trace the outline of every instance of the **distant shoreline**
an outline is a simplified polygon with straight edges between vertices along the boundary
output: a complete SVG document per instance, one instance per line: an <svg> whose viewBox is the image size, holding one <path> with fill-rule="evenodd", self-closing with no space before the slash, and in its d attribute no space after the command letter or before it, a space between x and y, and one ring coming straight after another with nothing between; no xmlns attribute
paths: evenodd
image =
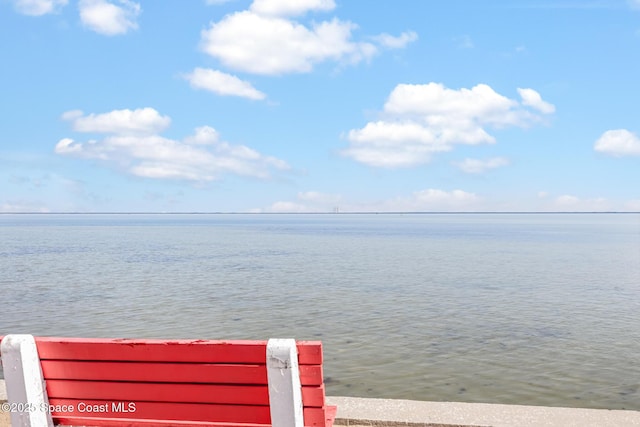
<svg viewBox="0 0 640 427"><path fill-rule="evenodd" d="M640 214L640 211L529 211L432 211L423 212L419 211L386 211L382 212L370 211L344 212L200 212L198 211L190 212L123 212L115 211L117 212L0 212L0 215L257 215L255 216L263 215L546 215L561 214L565 215L582 214Z"/></svg>

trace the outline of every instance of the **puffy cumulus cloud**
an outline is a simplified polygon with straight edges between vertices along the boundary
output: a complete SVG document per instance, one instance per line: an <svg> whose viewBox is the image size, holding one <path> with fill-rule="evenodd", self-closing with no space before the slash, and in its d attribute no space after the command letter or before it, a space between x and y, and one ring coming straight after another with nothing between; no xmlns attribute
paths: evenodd
<svg viewBox="0 0 640 427"><path fill-rule="evenodd" d="M466 158L463 161L454 163L456 166L464 172L472 174L478 174L483 173L489 170L505 166L509 164L509 160L505 158L501 157L496 157L494 158L486 159L486 160Z"/></svg>
<svg viewBox="0 0 640 427"><path fill-rule="evenodd" d="M147 107L147 108L132 110L128 109L116 110L106 113L85 115L81 110L74 110L63 113L62 118L65 120L72 121L72 127L74 131L81 132L122 134L128 135L133 134L139 134L143 135L159 133L169 127L171 120L168 116L161 116L155 109Z"/></svg>
<svg viewBox="0 0 640 427"><path fill-rule="evenodd" d="M382 167L405 167L414 166L428 162L433 152L449 151L451 147L442 140L435 131L418 123L410 122L394 122L379 121L368 123L364 128L350 131L348 137L352 147L343 151L344 155L351 157L355 160L371 166Z"/></svg>
<svg viewBox="0 0 640 427"><path fill-rule="evenodd" d="M119 0L115 1L101 0L80 0L78 4L79 6L80 18L83 25L91 30L104 35L111 36L125 34L130 30L134 30L138 28L137 19L141 12L141 8L139 4L129 0Z"/></svg>
<svg viewBox="0 0 640 427"><path fill-rule="evenodd" d="M212 24L210 28L202 32L202 48L208 54L219 59L224 65L232 69L258 74L276 75L286 73L302 73L312 71L314 64L328 60L336 60L345 59L351 62L355 62L372 57L376 52L376 47L369 43L357 43L350 40L354 24L335 19L314 24L311 28L285 18L259 15L249 11L242 11L225 17L222 21Z"/></svg>
<svg viewBox="0 0 640 427"><path fill-rule="evenodd" d="M351 145L341 153L359 162L373 166L390 168L409 167L429 162L433 153L451 150L457 144L472 145L494 143L495 139L486 128L502 128L510 126L526 127L542 121L541 107L549 114L552 105L547 103L532 89L521 89L522 101L511 99L499 94L486 84L480 84L470 89L463 88L458 90L450 89L439 83L430 83L422 85L400 84L393 89L384 106L381 120L367 123L363 128L350 130L346 135Z"/></svg>
<svg viewBox="0 0 640 427"><path fill-rule="evenodd" d="M257 74L270 75L310 72L316 64L328 61L337 61L343 63L354 64L370 59L379 52L379 46L391 48L401 48L418 37L414 32L408 32L396 37L386 34L371 38L379 44L352 40L352 32L357 28L356 24L335 18L306 25L291 18L312 11L320 12L333 10L335 6L334 0L254 0L249 9L227 15L217 22L213 22L201 34L201 49L230 69Z"/></svg>
<svg viewBox="0 0 640 427"><path fill-rule="evenodd" d="M22 14L33 16L41 16L43 15L57 12L68 3L68 0L14 0L13 3L16 11Z"/></svg>
<svg viewBox="0 0 640 427"><path fill-rule="evenodd" d="M449 123L477 125L486 124L500 126L508 126L512 125L523 126L533 121L535 117L533 113L523 107L526 103L520 103L497 93L489 86L485 84L479 84L470 89L464 88L458 90L450 89L439 83L431 83L421 85L401 84L397 85L390 95L384 107L386 113L411 117L421 117L431 124ZM526 90L537 93L531 89Z"/></svg>
<svg viewBox="0 0 640 427"><path fill-rule="evenodd" d="M183 76L190 84L192 88L206 90L224 96L237 96L257 100L262 100L266 98L266 95L256 89L248 82L242 80L235 76L215 70L199 68L195 68L193 72Z"/></svg>
<svg viewBox="0 0 640 427"><path fill-rule="evenodd" d="M85 127L77 126L78 121L87 117L83 116L76 118L73 129L110 134L102 139L78 142L70 138L63 138L54 146L57 154L87 159L95 159L116 167L136 176L158 179L172 179L202 182L215 180L226 174L231 174L265 179L270 177L273 170L290 170L289 165L284 161L271 156L264 155L255 150L243 145L233 145L220 139L218 132L213 128L206 126L195 129L194 134L180 140L169 139L154 133L166 128L169 118L158 114L152 108L134 111L153 110L147 115L124 115L129 118L137 117L143 126L137 126L134 120L125 127L122 120L105 121L113 126L107 126L103 120L90 121ZM112 113L86 116L88 117L105 118L122 117ZM149 117L158 117L162 120L145 121Z"/></svg>
<svg viewBox="0 0 640 427"><path fill-rule="evenodd" d="M301 15L309 11L328 11L332 10L336 7L334 0L298 0L294 1L288 0L254 0L250 7L250 10L255 13L263 15L280 16L294 16Z"/></svg>
<svg viewBox="0 0 640 427"><path fill-rule="evenodd" d="M633 133L625 129L619 129L615 130L609 130L602 134L599 139L595 142L594 149L599 152L617 157L626 156L636 156L640 155L640 137Z"/></svg>

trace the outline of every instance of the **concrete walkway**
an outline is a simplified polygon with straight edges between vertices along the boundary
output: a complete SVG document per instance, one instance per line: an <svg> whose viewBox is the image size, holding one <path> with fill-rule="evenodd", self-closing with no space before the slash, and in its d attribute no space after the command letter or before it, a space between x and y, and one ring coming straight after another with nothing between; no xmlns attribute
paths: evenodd
<svg viewBox="0 0 640 427"><path fill-rule="evenodd" d="M348 397L327 397L329 404L338 406L338 410L336 424L349 426L412 427L456 426L461 427L478 426L489 427L640 427L640 411L582 409L469 403L430 402L403 400L358 398ZM0 412L0 427L9 427L8 414ZM6 400L5 382L0 379L0 402Z"/></svg>
<svg viewBox="0 0 640 427"><path fill-rule="evenodd" d="M328 397L329 404L338 405L337 424L353 426L451 426L536 427L625 427L640 426L640 411L585 409L470 403L430 402L403 400L355 398L349 397Z"/></svg>

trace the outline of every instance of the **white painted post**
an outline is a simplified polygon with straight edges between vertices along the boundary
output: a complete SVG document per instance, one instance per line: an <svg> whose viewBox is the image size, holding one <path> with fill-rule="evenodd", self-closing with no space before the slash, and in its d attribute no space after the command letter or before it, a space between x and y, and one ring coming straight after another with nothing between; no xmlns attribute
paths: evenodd
<svg viewBox="0 0 640 427"><path fill-rule="evenodd" d="M304 427L303 410L297 350L295 339L269 339L267 347L267 369L272 427Z"/></svg>
<svg viewBox="0 0 640 427"><path fill-rule="evenodd" d="M49 405L34 337L30 335L23 335L15 334L5 336L0 345L0 349L7 392L7 398L10 409L11 425L15 427L53 427L53 422L48 409Z"/></svg>

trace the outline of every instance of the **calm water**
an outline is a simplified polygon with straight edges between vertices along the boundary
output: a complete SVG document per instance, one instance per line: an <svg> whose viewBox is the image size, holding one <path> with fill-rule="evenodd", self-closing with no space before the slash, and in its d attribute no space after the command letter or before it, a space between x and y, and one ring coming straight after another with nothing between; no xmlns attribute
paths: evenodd
<svg viewBox="0 0 640 427"><path fill-rule="evenodd" d="M341 215L0 215L0 333L16 332L61 336L266 339L273 336L324 341L328 394L442 401L486 402L640 410L640 214L501 214Z"/></svg>

